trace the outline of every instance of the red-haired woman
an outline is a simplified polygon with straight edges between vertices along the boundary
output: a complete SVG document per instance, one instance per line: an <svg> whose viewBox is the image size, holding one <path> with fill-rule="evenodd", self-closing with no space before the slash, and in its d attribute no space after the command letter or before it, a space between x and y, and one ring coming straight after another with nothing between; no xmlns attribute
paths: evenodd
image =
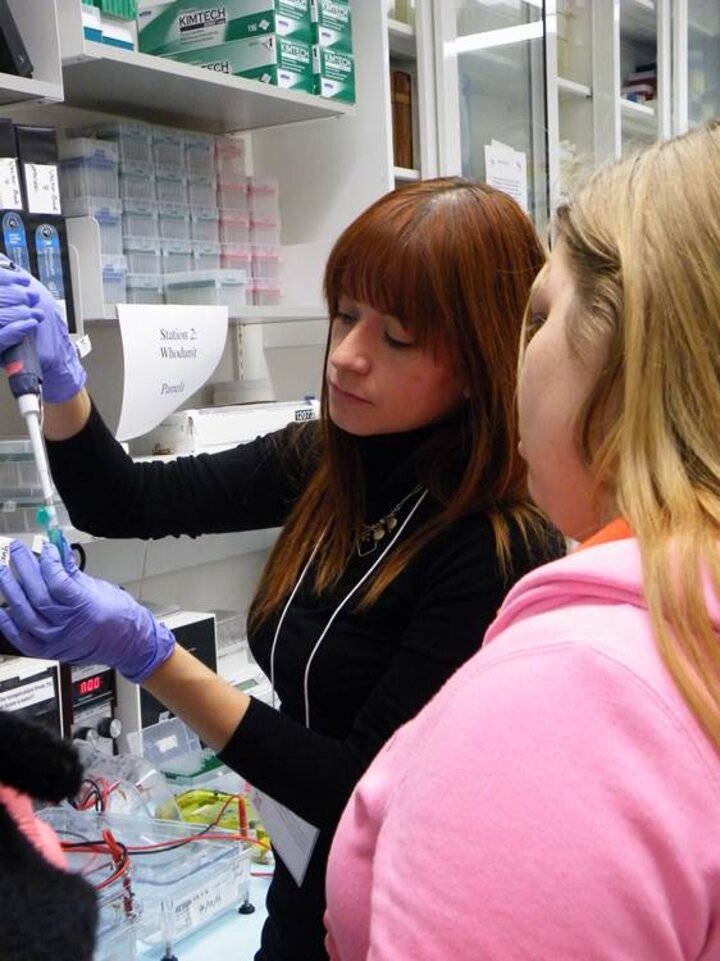
<svg viewBox="0 0 720 961"><path fill-rule="evenodd" d="M169 464L134 465L108 432L83 387L84 378L74 357L60 365L71 383L52 392L59 349L44 350L42 338L57 326L51 304L37 330L54 402L46 406L45 425L55 482L76 526L102 536L153 538L272 527L284 528L260 581L248 621L251 647L282 702L279 712L224 683L173 642L172 635L123 591L61 567L57 553L48 549L39 569L19 545L13 548L13 563L32 605L37 599L33 578L47 585L42 627L20 612L26 602L8 582L11 621L3 627L19 647L62 659L104 661L144 686L185 721L231 766L275 802L310 824L293 853L280 831L273 836L278 855L259 958L268 961L324 959L322 918L326 861L334 829L356 781L391 734L425 705L455 669L475 651L509 587L531 568L557 554L558 547L527 500L524 467L516 450L515 370L524 304L544 256L532 225L514 201L499 191L461 179L441 179L407 186L380 199L347 228L333 247L324 278L330 321L320 421L291 427L224 453L185 458ZM15 317L0 332L0 349L9 344L12 327L31 322Z"/></svg>

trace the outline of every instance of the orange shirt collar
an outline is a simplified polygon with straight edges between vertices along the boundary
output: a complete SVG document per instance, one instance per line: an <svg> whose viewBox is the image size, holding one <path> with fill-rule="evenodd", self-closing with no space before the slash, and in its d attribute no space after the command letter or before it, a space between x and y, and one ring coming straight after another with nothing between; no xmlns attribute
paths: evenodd
<svg viewBox="0 0 720 961"><path fill-rule="evenodd" d="M583 549L614 541L633 537L633 532L624 518L618 517L612 521L591 537L581 543L579 549Z"/></svg>

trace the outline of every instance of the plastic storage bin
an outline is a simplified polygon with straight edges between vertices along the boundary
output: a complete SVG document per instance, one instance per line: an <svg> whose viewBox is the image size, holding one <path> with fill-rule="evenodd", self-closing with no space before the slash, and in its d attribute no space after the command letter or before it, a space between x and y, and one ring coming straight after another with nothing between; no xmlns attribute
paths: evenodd
<svg viewBox="0 0 720 961"><path fill-rule="evenodd" d="M159 203L167 202L173 204L187 204L188 197L187 180L184 168L165 165L155 165L155 196Z"/></svg>
<svg viewBox="0 0 720 961"><path fill-rule="evenodd" d="M248 210L248 194L247 185L243 180L238 182L228 183L219 182L217 190L217 206L223 212L228 211L237 212L245 214Z"/></svg>
<svg viewBox="0 0 720 961"><path fill-rule="evenodd" d="M158 207L158 231L161 238L176 240L190 240L190 215L189 206L181 204L160 203Z"/></svg>
<svg viewBox="0 0 720 961"><path fill-rule="evenodd" d="M244 141L230 136L216 138L215 147L215 165L219 182L232 182L244 177L246 172L246 154Z"/></svg>
<svg viewBox="0 0 720 961"><path fill-rule="evenodd" d="M130 161L122 161L119 166L119 182L121 198L128 199L146 200L151 201L155 199L155 176L154 169L150 164Z"/></svg>
<svg viewBox="0 0 720 961"><path fill-rule="evenodd" d="M249 210L252 216L269 217L279 219L279 188L277 178L266 176L250 176L248 180L248 202Z"/></svg>
<svg viewBox="0 0 720 961"><path fill-rule="evenodd" d="M280 305L282 301L282 288L277 283L267 280L254 279L248 282L248 301L255 306L267 307Z"/></svg>
<svg viewBox="0 0 720 961"><path fill-rule="evenodd" d="M118 162L100 158L77 157L61 161L59 166L60 172L59 176L61 197L63 201L84 197L117 198L119 194Z"/></svg>
<svg viewBox="0 0 720 961"><path fill-rule="evenodd" d="M199 242L193 241L192 244L193 251L192 270L212 270L221 268L221 247L219 243L207 242Z"/></svg>
<svg viewBox="0 0 720 961"><path fill-rule="evenodd" d="M214 242L218 242L219 238L219 233L218 229L219 221L219 215L218 210L214 206L200 207L195 206L190 208L190 231L191 239L195 241Z"/></svg>
<svg viewBox="0 0 720 961"><path fill-rule="evenodd" d="M216 270L212 271L197 271L165 277L165 298L167 303L194 305L223 305L229 307L231 317L247 305L246 288L247 279L242 271Z"/></svg>
<svg viewBox="0 0 720 961"><path fill-rule="evenodd" d="M280 252L281 248L277 246L253 246L251 249L251 274L254 279L279 280L281 269L281 257Z"/></svg>
<svg viewBox="0 0 720 961"><path fill-rule="evenodd" d="M122 208L120 200L86 197L67 201L64 205L64 212L66 217L82 217L87 216L94 217L98 224L99 230L101 255L122 255L123 251L122 232Z"/></svg>
<svg viewBox="0 0 720 961"><path fill-rule="evenodd" d="M214 173L194 170L189 172L189 178L187 184L187 190L188 200L191 205L197 206L214 207L216 203L216 195L217 185Z"/></svg>
<svg viewBox="0 0 720 961"><path fill-rule="evenodd" d="M251 247L247 244L221 244L221 266L226 269L241 270L245 272L246 277L250 278L251 268ZM248 299L248 303L252 302Z"/></svg>
<svg viewBox="0 0 720 961"><path fill-rule="evenodd" d="M120 120L114 123L93 128L89 132L100 138L110 140L116 143L118 148L118 156L120 161L131 161L147 163L152 163L152 147L151 126L141 121L125 120Z"/></svg>
<svg viewBox="0 0 720 961"><path fill-rule="evenodd" d="M60 161L76 159L97 160L117 165L119 158L117 145L111 142L87 137L77 137L64 140L60 140L58 144L58 157Z"/></svg>
<svg viewBox="0 0 720 961"><path fill-rule="evenodd" d="M260 246L280 245L280 223L279 218L251 216L249 224L249 237L251 245Z"/></svg>
<svg viewBox="0 0 720 961"><path fill-rule="evenodd" d="M248 244L250 239L249 224L249 219L239 214L221 214L219 220L219 232L220 242L224 244Z"/></svg>
<svg viewBox="0 0 720 961"><path fill-rule="evenodd" d="M161 270L160 254L158 248L156 238L140 237L124 237L123 242L124 252L127 262L128 274L159 274Z"/></svg>
<svg viewBox="0 0 720 961"><path fill-rule="evenodd" d="M104 299L106 304L126 303L126 287L127 263L124 256L102 256L102 278Z"/></svg>
<svg viewBox="0 0 720 961"><path fill-rule="evenodd" d="M158 237L158 210L155 201L134 200L126 199L123 203L122 223L123 227L123 235L135 237Z"/></svg>
<svg viewBox="0 0 720 961"><path fill-rule="evenodd" d="M155 847L152 856L132 856L132 886L140 907L137 933L141 940L170 946L225 912L237 908L247 894L250 878L250 849L228 836L228 840L201 840L174 848L173 843L204 831L203 825L156 819L141 815L99 814L92 812L78 812L65 805L43 809L38 816L51 825L61 838L74 840L101 838L103 829L109 829L117 841L130 848ZM221 829L214 829L212 834L222 834ZM167 849L158 849L161 844L168 844Z"/></svg>
<svg viewBox="0 0 720 961"><path fill-rule="evenodd" d="M152 145L154 164L159 165L166 165L178 167L185 167L185 146L184 133L179 130L155 126L152 130Z"/></svg>
<svg viewBox="0 0 720 961"><path fill-rule="evenodd" d="M45 505L43 497L24 496L16 498L5 498L0 505L0 535L11 536L18 533L29 532L41 533L41 526L37 518L38 511ZM70 527L69 517L63 504L58 499L54 505L56 510L58 522L61 527Z"/></svg>
<svg viewBox="0 0 720 961"><path fill-rule="evenodd" d="M190 240L175 240L173 241L163 241L161 248L161 254L162 272L164 275L191 271L194 265L193 261L192 246Z"/></svg>
<svg viewBox="0 0 720 961"><path fill-rule="evenodd" d="M132 304L160 305L164 303L163 286L163 279L160 273L127 273L127 303Z"/></svg>
<svg viewBox="0 0 720 961"><path fill-rule="evenodd" d="M42 491L30 441L25 439L0 440L0 500L11 500L25 496L42 496Z"/></svg>
<svg viewBox="0 0 720 961"><path fill-rule="evenodd" d="M214 168L215 139L214 135L192 132L185 132L184 138L185 158L185 165L189 170L203 172L214 177Z"/></svg>

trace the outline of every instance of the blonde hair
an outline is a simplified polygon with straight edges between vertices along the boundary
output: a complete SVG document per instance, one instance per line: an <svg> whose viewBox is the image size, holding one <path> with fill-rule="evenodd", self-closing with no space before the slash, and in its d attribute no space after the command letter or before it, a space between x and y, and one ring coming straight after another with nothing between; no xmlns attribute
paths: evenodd
<svg viewBox="0 0 720 961"><path fill-rule="evenodd" d="M720 596L720 123L716 122L600 170L571 202L558 209L556 226L577 290L575 315L569 338L580 353L588 342L601 342L606 353L603 370L577 422L579 444L597 484L609 492L639 541L647 603L660 652L677 686L715 744L720 748L720 642L713 628L706 598L707 589Z"/></svg>

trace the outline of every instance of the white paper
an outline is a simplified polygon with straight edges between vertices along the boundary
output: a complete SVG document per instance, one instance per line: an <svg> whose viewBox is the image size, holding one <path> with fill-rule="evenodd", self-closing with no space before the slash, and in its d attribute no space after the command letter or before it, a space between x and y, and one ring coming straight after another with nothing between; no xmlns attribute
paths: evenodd
<svg viewBox="0 0 720 961"><path fill-rule="evenodd" d="M0 693L0 709L7 711L18 711L48 700L55 696L55 687L53 677L46 677L37 681L22 685L4 692Z"/></svg>
<svg viewBox="0 0 720 961"><path fill-rule="evenodd" d="M250 799L272 841L273 848L280 857L298 886L302 884L319 832L317 828L286 807L265 794L253 788L250 794Z"/></svg>
<svg viewBox="0 0 720 961"><path fill-rule="evenodd" d="M177 306L161 308L144 305L117 305L123 352L124 371L122 401L116 437L122 441L147 433L182 404L205 383L220 361L226 343L228 320L228 308L220 306Z"/></svg>
<svg viewBox="0 0 720 961"><path fill-rule="evenodd" d="M22 210L22 199L17 162L15 158L3 157L0 161L0 209L7 210Z"/></svg>
<svg viewBox="0 0 720 961"><path fill-rule="evenodd" d="M50 165L31 163L24 163L24 169L29 213L36 214L51 214L60 215L62 211L60 199L58 169L56 165Z"/></svg>
<svg viewBox="0 0 720 961"><path fill-rule="evenodd" d="M528 212L527 159L526 154L498 141L493 140L491 144L484 146L485 168L485 177L487 184L505 192L515 199L525 212Z"/></svg>

